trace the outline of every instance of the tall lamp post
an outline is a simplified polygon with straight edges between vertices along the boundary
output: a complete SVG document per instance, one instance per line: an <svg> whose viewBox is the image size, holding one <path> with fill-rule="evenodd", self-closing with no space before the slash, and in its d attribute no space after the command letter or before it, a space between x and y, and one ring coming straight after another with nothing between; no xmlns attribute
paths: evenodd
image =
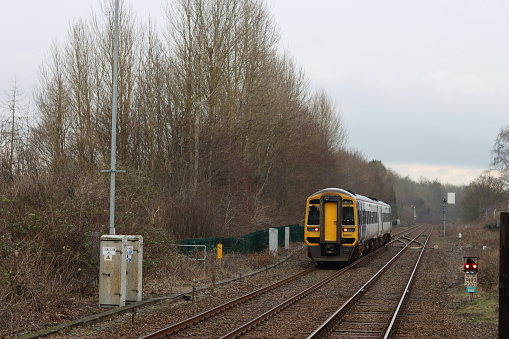
<svg viewBox="0 0 509 339"><path fill-rule="evenodd" d="M115 0L114 27L114 44L113 77L112 113L111 132L111 164L110 170L103 170L100 172L110 173L110 236L115 234L114 216L115 214L115 176L116 172L125 172L116 170L116 127L117 117L118 75L118 49L119 21L118 17L119 7L119 0Z"/></svg>

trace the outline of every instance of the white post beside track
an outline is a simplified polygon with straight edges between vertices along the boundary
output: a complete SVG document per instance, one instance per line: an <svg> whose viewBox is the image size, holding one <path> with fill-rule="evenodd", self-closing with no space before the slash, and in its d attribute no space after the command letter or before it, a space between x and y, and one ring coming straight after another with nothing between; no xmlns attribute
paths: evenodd
<svg viewBox="0 0 509 339"><path fill-rule="evenodd" d="M272 255L277 255L278 249L278 229L276 228L269 228L269 250Z"/></svg>

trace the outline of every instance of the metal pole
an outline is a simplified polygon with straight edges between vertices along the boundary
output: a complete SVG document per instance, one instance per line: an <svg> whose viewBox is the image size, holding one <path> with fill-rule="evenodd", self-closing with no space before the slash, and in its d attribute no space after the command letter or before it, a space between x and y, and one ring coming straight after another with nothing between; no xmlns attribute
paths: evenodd
<svg viewBox="0 0 509 339"><path fill-rule="evenodd" d="M119 30L118 18L119 6L119 0L115 0L115 11L114 34L114 55L113 78L113 87L112 110L112 127L111 150L111 161L110 184L110 234L115 234L114 216L115 208L115 185L116 163L116 133L117 111L118 82L118 54L119 44L118 40Z"/></svg>
<svg viewBox="0 0 509 339"><path fill-rule="evenodd" d="M443 201L443 234L444 238L446 234L446 216L447 202L445 198Z"/></svg>
<svg viewBox="0 0 509 339"><path fill-rule="evenodd" d="M499 286L499 338L508 339L509 337L509 259L509 212L500 212L500 243Z"/></svg>
<svg viewBox="0 0 509 339"><path fill-rule="evenodd" d="M110 170L105 170L100 172L110 172L110 236L115 234L114 216L115 214L115 175L117 171L116 168L116 136L117 104L117 95L118 61L118 42L119 26L118 24L119 0L115 0L114 27L114 53L113 76L113 86L112 109L112 116L111 151L111 166Z"/></svg>

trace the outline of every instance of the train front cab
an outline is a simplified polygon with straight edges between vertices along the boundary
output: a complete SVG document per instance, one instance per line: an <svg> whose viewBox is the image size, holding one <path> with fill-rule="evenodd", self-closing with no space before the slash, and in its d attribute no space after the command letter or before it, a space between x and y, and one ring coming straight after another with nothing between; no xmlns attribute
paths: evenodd
<svg viewBox="0 0 509 339"><path fill-rule="evenodd" d="M324 193L323 195L312 197L308 200L308 205L305 222L305 242L308 246L308 256L316 262L350 262L355 246L357 238L356 215L354 208L354 201L352 197Z"/></svg>

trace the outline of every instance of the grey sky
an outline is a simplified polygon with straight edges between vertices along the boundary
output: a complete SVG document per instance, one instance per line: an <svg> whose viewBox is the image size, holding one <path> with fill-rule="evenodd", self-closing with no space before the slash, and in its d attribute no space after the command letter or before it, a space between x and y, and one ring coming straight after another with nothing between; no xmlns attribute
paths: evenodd
<svg viewBox="0 0 509 339"><path fill-rule="evenodd" d="M333 96L341 110L350 134L350 145L362 151L368 158L381 160L401 174L418 180L420 176L456 184L468 183L488 167L491 158L490 151L500 128L509 124L509 3L502 1L435 0L411 1L405 0L291 1L272 0L276 20L279 24L286 47L307 72L313 85L322 87Z"/></svg>
<svg viewBox="0 0 509 339"><path fill-rule="evenodd" d="M400 174L418 180L421 176L455 184L467 184L489 166L490 152L499 129L509 124L509 2L501 0L414 0L268 0L269 5L282 35L281 48L287 51L308 76L311 86L325 89L337 104L349 133L349 146L363 152L367 158L380 160ZM15 78L27 94L37 82L37 69L53 41L64 42L70 22L77 17L89 17L91 10L99 11L100 0L59 1L55 0L0 0L0 46L0 101L6 100L4 93L10 90ZM167 0L128 0L142 21L150 13L161 26L160 9Z"/></svg>

